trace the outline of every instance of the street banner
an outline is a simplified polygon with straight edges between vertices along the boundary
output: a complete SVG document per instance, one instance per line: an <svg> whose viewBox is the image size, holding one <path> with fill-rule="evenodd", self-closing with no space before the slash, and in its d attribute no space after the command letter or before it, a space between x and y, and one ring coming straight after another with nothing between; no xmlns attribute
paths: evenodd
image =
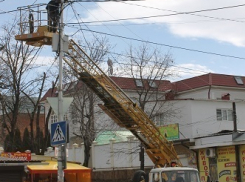
<svg viewBox="0 0 245 182"><path fill-rule="evenodd" d="M11 152L3 152L2 154L1 152L1 157L6 158L11 160L20 161L30 161L31 159L31 153L27 153L15 152L17 153Z"/></svg>
<svg viewBox="0 0 245 182"><path fill-rule="evenodd" d="M207 149L199 149L198 158L199 156L199 168L200 178L201 182L206 182L207 180L207 178L209 174L209 161L208 156L207 158L205 154L206 150Z"/></svg>

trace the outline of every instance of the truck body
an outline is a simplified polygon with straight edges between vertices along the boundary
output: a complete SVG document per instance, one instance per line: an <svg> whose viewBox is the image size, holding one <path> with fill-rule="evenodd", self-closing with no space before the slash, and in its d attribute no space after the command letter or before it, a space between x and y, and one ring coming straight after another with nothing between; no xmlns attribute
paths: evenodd
<svg viewBox="0 0 245 182"><path fill-rule="evenodd" d="M183 167L167 167L163 168L156 168L151 170L149 174L149 181L152 182L200 182L198 170L193 168Z"/></svg>

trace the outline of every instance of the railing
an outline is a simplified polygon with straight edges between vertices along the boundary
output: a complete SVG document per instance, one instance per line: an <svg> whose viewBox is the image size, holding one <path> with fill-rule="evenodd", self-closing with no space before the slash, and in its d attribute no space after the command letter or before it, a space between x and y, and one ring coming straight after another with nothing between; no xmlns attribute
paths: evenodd
<svg viewBox="0 0 245 182"><path fill-rule="evenodd" d="M32 33L38 30L36 29L41 26L47 25L47 14L46 5L48 4L34 4L36 5L32 5L20 7L16 8L19 10L20 16L19 24L20 28L20 34L23 34Z"/></svg>

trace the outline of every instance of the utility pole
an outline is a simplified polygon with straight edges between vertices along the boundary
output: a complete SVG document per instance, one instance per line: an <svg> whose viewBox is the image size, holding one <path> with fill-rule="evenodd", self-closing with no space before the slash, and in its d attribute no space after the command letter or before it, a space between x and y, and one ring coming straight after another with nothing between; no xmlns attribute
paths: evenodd
<svg viewBox="0 0 245 182"><path fill-rule="evenodd" d="M236 174L237 182L241 182L240 166L240 154L239 145L235 145L235 149L236 161ZM233 109L233 120L234 128L233 132L237 133L237 122L236 107L236 103L234 102L232 103Z"/></svg>
<svg viewBox="0 0 245 182"><path fill-rule="evenodd" d="M64 54L63 47L64 47L63 42L63 34L64 29L63 18L63 6L64 0L61 0L60 5L60 15L59 34L59 71L58 98L58 121L63 121L63 90L62 86L63 80L63 58ZM61 145L57 148L59 149L58 156L58 182L64 182L64 177L63 164L66 163L66 145L63 146Z"/></svg>

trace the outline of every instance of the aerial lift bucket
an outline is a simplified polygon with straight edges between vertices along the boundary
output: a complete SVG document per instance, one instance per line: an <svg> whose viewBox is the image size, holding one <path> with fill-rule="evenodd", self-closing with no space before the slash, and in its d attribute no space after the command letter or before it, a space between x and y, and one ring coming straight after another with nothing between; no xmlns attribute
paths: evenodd
<svg viewBox="0 0 245 182"><path fill-rule="evenodd" d="M37 4L35 5L19 7L18 8L20 14L19 31L19 35L16 35L15 38L17 40L26 42L26 44L38 47L40 47L44 45L52 45L52 38L54 33L49 31L48 22L48 16L47 12L46 7L47 4Z"/></svg>

